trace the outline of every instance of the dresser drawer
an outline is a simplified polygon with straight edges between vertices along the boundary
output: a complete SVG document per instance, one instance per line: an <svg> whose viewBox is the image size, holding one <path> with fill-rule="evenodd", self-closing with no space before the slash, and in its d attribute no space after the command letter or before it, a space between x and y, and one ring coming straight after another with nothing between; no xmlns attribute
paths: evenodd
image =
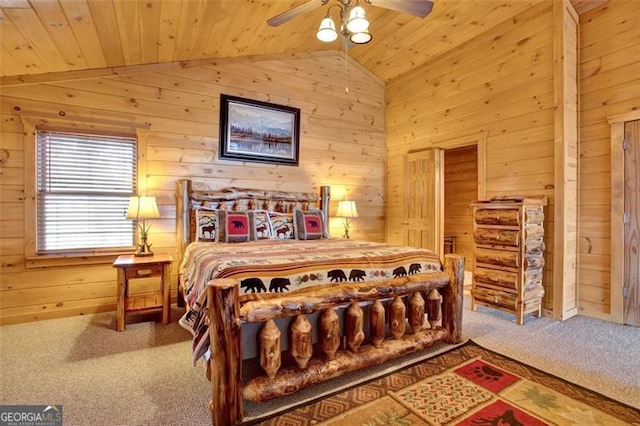
<svg viewBox="0 0 640 426"><path fill-rule="evenodd" d="M476 288L472 290L472 295L475 301L493 305L497 305L506 308L516 310L518 307L518 295L514 293L510 293L484 288Z"/></svg>
<svg viewBox="0 0 640 426"><path fill-rule="evenodd" d="M519 226L520 222L519 211L518 209L484 209L478 208L475 213L475 223L482 225L492 225L515 226Z"/></svg>
<svg viewBox="0 0 640 426"><path fill-rule="evenodd" d="M483 284L502 287L515 290L518 288L518 273L510 272L478 267L474 271L473 278L474 284L483 285Z"/></svg>
<svg viewBox="0 0 640 426"><path fill-rule="evenodd" d="M483 245L494 245L518 247L520 243L520 232L517 230L510 230L486 228L479 228L474 231L474 240L476 244Z"/></svg>
<svg viewBox="0 0 640 426"><path fill-rule="evenodd" d="M476 263L480 263L492 265L500 267L518 268L520 265L520 254L516 251L498 250L483 248L477 248L475 253Z"/></svg>

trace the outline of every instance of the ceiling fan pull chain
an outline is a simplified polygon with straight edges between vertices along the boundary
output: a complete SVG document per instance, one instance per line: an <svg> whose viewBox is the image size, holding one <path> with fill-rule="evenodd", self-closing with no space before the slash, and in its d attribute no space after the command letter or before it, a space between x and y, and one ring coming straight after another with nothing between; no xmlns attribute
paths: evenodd
<svg viewBox="0 0 640 426"><path fill-rule="evenodd" d="M348 70L349 66L348 59L348 53L347 51L348 47L348 43L346 39L347 38L343 38L344 49L345 53L345 67L344 65L345 71L345 92L348 96L349 93L348 80Z"/></svg>

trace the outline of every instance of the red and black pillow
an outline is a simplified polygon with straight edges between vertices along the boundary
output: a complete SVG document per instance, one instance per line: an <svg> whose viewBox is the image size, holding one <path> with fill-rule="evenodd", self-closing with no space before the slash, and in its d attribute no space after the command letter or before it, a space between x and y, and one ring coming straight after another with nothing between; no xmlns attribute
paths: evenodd
<svg viewBox="0 0 640 426"><path fill-rule="evenodd" d="M328 231L324 219L324 213L320 210L311 210L305 211L297 209L294 212L294 222L295 238L302 240L307 240L328 238Z"/></svg>

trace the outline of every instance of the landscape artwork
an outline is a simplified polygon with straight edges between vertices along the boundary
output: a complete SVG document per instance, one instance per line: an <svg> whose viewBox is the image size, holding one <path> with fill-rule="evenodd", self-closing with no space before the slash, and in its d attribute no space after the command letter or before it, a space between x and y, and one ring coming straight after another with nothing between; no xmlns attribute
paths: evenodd
<svg viewBox="0 0 640 426"><path fill-rule="evenodd" d="M222 94L221 99L220 136L220 159L291 165L298 165L299 141L300 109L237 97Z"/></svg>

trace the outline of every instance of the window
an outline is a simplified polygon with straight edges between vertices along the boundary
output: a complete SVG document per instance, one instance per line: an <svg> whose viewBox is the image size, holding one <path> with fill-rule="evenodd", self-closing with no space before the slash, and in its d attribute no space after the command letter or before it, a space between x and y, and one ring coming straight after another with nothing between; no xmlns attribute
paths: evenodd
<svg viewBox="0 0 640 426"><path fill-rule="evenodd" d="M136 193L136 138L37 130L36 135L36 221L37 225L36 250L37 255L74 252L93 252L117 248L131 248L134 244L134 223L124 218L130 197Z"/></svg>

